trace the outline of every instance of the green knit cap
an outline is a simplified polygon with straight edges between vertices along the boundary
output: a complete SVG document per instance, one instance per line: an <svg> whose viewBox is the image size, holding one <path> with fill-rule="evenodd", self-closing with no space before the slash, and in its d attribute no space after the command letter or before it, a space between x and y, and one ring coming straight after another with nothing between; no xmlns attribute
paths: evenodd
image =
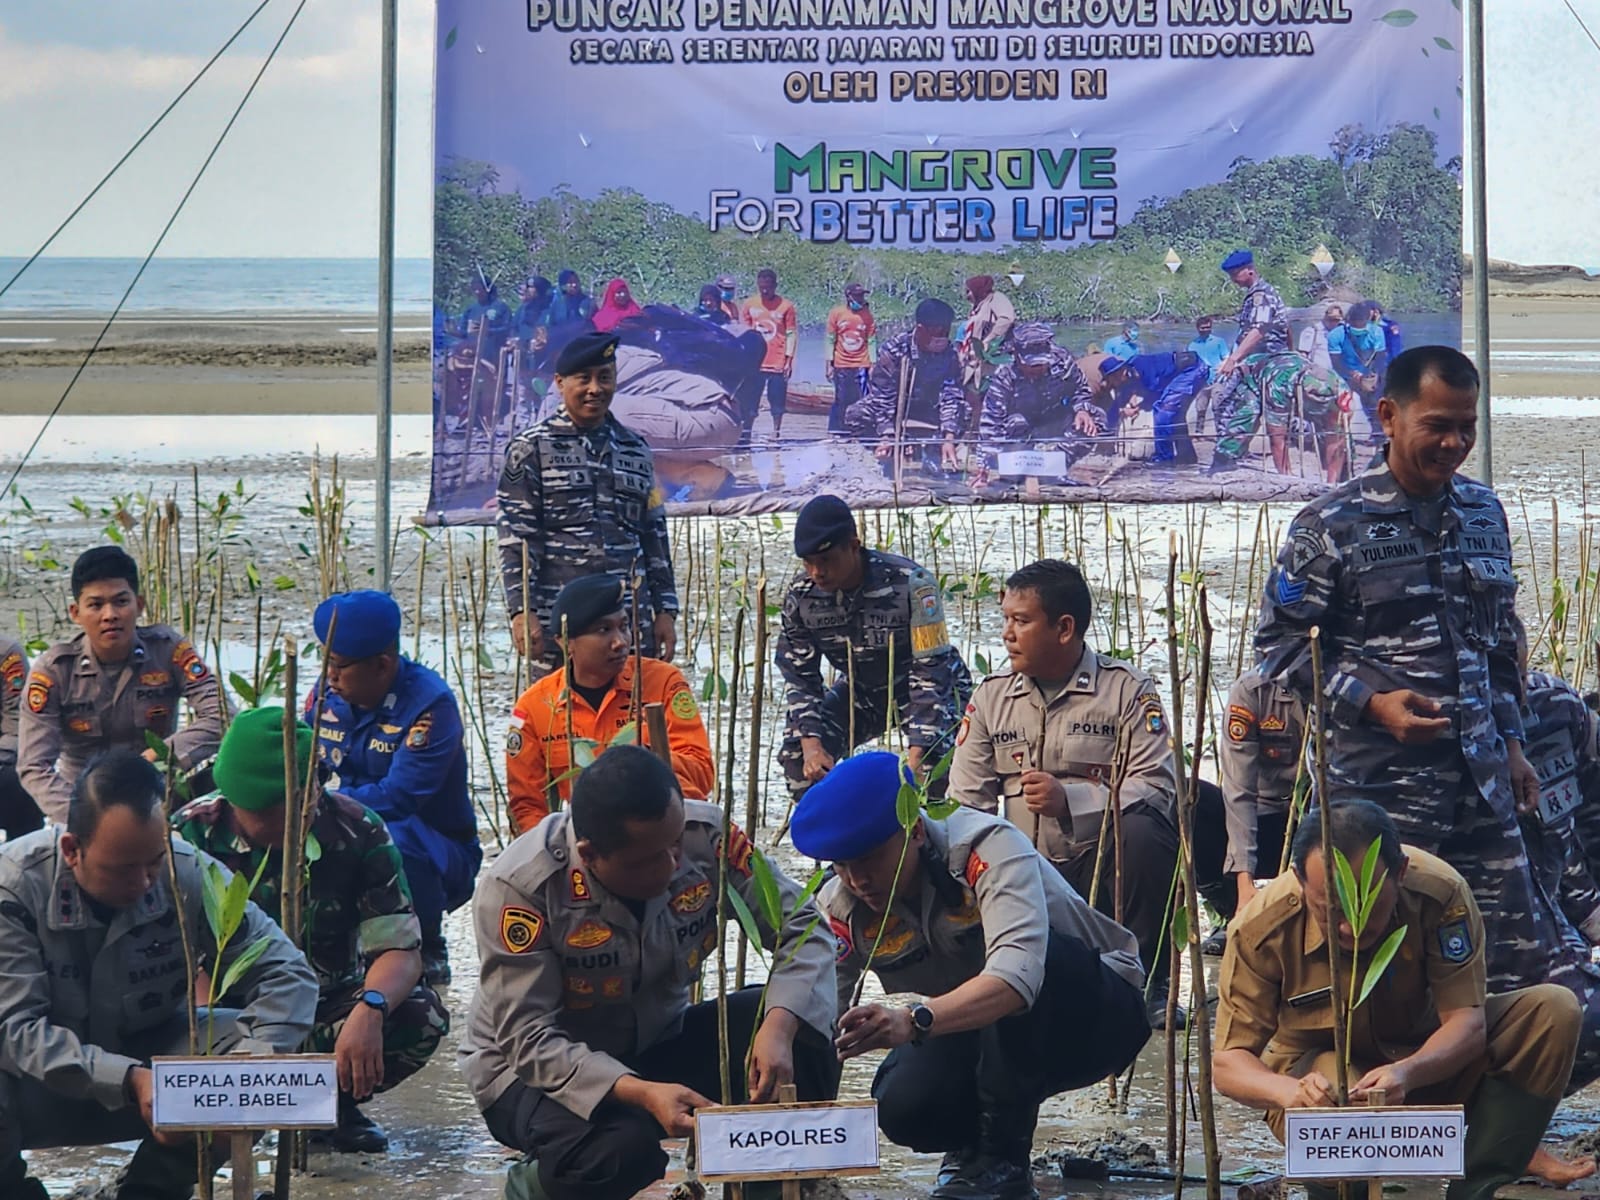
<svg viewBox="0 0 1600 1200"><path fill-rule="evenodd" d="M283 804L285 800L284 709L280 706L247 709L233 720L222 740L212 767L212 776L217 787L230 804L245 811L258 812ZM298 776L303 780L308 769L312 742L312 731L304 722L296 721Z"/></svg>

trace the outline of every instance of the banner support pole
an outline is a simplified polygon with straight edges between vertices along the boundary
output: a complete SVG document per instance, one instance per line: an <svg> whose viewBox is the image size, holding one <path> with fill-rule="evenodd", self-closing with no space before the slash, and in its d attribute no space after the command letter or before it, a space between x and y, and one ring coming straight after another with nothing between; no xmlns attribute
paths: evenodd
<svg viewBox="0 0 1600 1200"><path fill-rule="evenodd" d="M1493 486L1492 421L1490 361L1490 331L1486 161L1486 116L1483 0L1465 0L1466 83L1470 140L1471 184L1469 211L1472 230L1472 275L1474 355L1480 378L1478 405L1478 434L1479 476L1486 485Z"/></svg>
<svg viewBox="0 0 1600 1200"><path fill-rule="evenodd" d="M380 109L380 141L377 369L375 496L375 527L377 588L388 591L391 581L391 470L394 309L393 298L395 193L395 141L397 78L397 0L381 0L382 18L381 52L382 70Z"/></svg>

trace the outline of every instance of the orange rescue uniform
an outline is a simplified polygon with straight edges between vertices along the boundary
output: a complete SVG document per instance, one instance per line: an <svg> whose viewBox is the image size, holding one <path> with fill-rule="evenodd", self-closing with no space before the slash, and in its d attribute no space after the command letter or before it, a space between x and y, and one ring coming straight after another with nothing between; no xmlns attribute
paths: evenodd
<svg viewBox="0 0 1600 1200"><path fill-rule="evenodd" d="M514 707L506 748L507 779L513 828L520 834L536 826L549 813L549 791L552 779L563 803L570 797L571 787L567 721L566 668L545 675L524 692ZM705 799L714 784L714 769L708 736L688 681L676 667L659 659L639 659L642 670L641 704L662 703L665 709L672 768L686 799ZM571 692L571 738L594 741L602 751L631 720L634 660L630 657L596 711L580 693Z"/></svg>

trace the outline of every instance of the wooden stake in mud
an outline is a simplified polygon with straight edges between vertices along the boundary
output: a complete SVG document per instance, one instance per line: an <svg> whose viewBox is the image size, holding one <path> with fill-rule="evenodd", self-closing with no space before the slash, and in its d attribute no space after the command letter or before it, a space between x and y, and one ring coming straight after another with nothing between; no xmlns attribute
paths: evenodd
<svg viewBox="0 0 1600 1200"><path fill-rule="evenodd" d="M255 1164L253 1156L253 1138L251 1132L232 1132L230 1139L230 1157L233 1200L255 1200Z"/></svg>
<svg viewBox="0 0 1600 1200"><path fill-rule="evenodd" d="M1348 1070L1346 1065L1348 1036L1344 1008L1337 998L1346 995L1342 982L1338 939L1339 917L1335 888L1331 886L1334 872L1334 847L1331 829L1331 816L1327 800L1326 705L1324 693L1324 670L1319 626L1313 626L1309 632L1313 679L1312 695L1315 748L1316 800L1320 816L1322 852L1326 886L1325 928L1330 932L1327 941L1334 1014L1334 1048L1336 1060L1336 1102L1341 1105L1348 1102Z"/></svg>
<svg viewBox="0 0 1600 1200"><path fill-rule="evenodd" d="M640 626L640 604L639 593L640 577L636 572L631 578L631 623L633 638L633 674L630 701L630 720L634 722L636 737L640 731L640 723L642 716L642 654L643 632Z"/></svg>
<svg viewBox="0 0 1600 1200"><path fill-rule="evenodd" d="M664 705L658 701L644 705L644 725L647 732L648 746L654 754L670 767L671 763L671 751L668 735Z"/></svg>
<svg viewBox="0 0 1600 1200"><path fill-rule="evenodd" d="M291 896L296 878L292 873L290 847L301 845L303 836L300 826L300 805L295 802L299 794L296 705L298 690L298 651L293 637L285 637L283 642L284 658L284 704L283 735L285 762L285 824L280 885L280 916L285 934L295 945L299 944L297 923L291 923ZM278 1200L288 1200L291 1172L297 1165L298 1135L286 1133L280 1136L274 1175L274 1197ZM235 1191L237 1197L239 1146L233 1145ZM329 641L337 619L336 611L330 620ZM246 1150L248 1158L249 1143L246 1137Z"/></svg>
<svg viewBox="0 0 1600 1200"><path fill-rule="evenodd" d="M563 677L560 695L564 703L565 721L565 734L568 769L569 773L576 765L573 720L574 695L571 665L566 653L569 635L568 630L569 624L567 614L563 612L559 629ZM549 797L550 811L559 811L562 805L559 785L552 784Z"/></svg>
<svg viewBox="0 0 1600 1200"><path fill-rule="evenodd" d="M751 834L766 821L764 791L761 787L761 765L760 761L764 710L765 671L769 637L767 610L767 581L764 576L757 581L755 606L754 655L751 706L751 730L748 754L748 775L746 817L746 832Z"/></svg>

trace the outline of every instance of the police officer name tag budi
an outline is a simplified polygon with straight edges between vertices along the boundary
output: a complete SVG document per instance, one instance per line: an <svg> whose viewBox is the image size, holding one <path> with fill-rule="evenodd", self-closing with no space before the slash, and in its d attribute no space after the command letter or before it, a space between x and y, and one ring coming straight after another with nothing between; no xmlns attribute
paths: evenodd
<svg viewBox="0 0 1600 1200"><path fill-rule="evenodd" d="M695 1113L697 1166L700 1177L707 1182L762 1179L801 1178L877 1172L880 1167L876 1103L869 1101L841 1101L832 1103L719 1106L700 1109Z"/></svg>
<svg viewBox="0 0 1600 1200"><path fill-rule="evenodd" d="M153 1086L153 1127L158 1130L191 1131L335 1128L337 1124L338 1081L333 1055L296 1055L262 1056L235 1055L204 1057L156 1057L151 1062Z"/></svg>
<svg viewBox="0 0 1600 1200"><path fill-rule="evenodd" d="M1417 1107L1374 1107L1288 1109L1285 1113L1285 1175L1292 1180L1325 1179L1463 1177L1464 1110L1461 1106Z"/></svg>

